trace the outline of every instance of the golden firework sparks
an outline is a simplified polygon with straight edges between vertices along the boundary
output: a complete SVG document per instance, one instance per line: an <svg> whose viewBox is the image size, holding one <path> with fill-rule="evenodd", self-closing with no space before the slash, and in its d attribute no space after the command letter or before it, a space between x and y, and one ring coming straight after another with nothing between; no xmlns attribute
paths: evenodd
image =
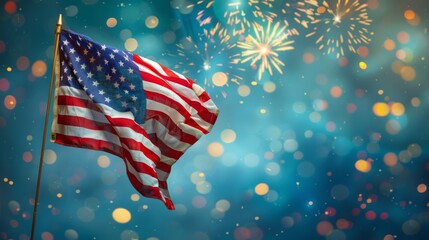
<svg viewBox="0 0 429 240"><path fill-rule="evenodd" d="M223 13L223 18L226 19L226 24L232 27L232 35L242 34L254 24L260 20L263 22L266 21L272 22L277 15L274 11L273 6L274 0L250 0L246 1L238 0L230 0L227 4L222 0L201 0L196 3L205 7L206 8L198 12L196 19L200 22L200 26L207 25L205 24L211 23L213 15L207 13L207 9L212 8L222 9Z"/></svg>
<svg viewBox="0 0 429 240"><path fill-rule="evenodd" d="M314 8L318 6L317 0L306 0L302 1L297 1L292 3L289 1L287 1L282 9L283 16L283 20L285 24L288 28L290 34L295 35L299 35L300 28L308 29L309 25L314 19Z"/></svg>
<svg viewBox="0 0 429 240"><path fill-rule="evenodd" d="M295 49L291 44L295 41L287 41L288 34L285 32L286 26L280 27L280 23L278 22L273 26L269 21L267 26L265 29L256 24L253 25L254 35L249 35L244 42L238 42L237 46L243 50L241 55L243 59L240 61L243 63L250 61L250 65L254 65L259 61L258 74L258 79L260 80L264 71L267 69L271 76L273 73L272 68L274 67L279 73L283 73L281 69L285 65L279 58L279 52Z"/></svg>
<svg viewBox="0 0 429 240"><path fill-rule="evenodd" d="M323 0L317 7L315 11L311 11L314 15L314 20L310 23L313 27L312 32L306 35L308 37L316 36L316 43L323 52L329 54L336 54L336 57L344 56L345 52L345 48L352 52L356 53L356 46L364 44L369 44L372 39L368 36L374 34L369 31L367 27L371 25L372 21L368 16L367 7L367 3L363 4L358 0Z"/></svg>

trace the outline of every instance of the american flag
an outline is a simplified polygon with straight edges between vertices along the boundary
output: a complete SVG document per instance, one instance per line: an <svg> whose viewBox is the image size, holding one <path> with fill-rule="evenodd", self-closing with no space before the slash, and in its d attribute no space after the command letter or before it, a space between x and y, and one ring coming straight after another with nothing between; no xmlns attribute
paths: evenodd
<svg viewBox="0 0 429 240"><path fill-rule="evenodd" d="M120 50L95 42L86 36L63 29L60 34L59 49L59 73L57 74L52 132L52 141L59 144L105 151L118 156L124 160L128 176L134 188L144 196L162 200L168 209L174 209L168 190L167 181L172 165L181 157L183 153L203 135L209 133L218 116L218 109L205 91L193 81L153 61L129 52Z"/></svg>

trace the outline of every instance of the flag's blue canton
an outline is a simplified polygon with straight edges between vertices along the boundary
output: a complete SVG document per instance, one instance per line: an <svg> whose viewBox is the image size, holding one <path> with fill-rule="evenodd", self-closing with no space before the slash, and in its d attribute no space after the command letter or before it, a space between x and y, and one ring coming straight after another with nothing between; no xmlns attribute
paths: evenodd
<svg viewBox="0 0 429 240"><path fill-rule="evenodd" d="M101 103L109 106L117 111L124 112L128 111L132 112L135 117L135 121L140 124L144 122L146 107L146 99L143 88L143 83L137 66L133 61L133 56L131 53L112 48L95 42L85 36L74 33L70 31L62 30L60 38L60 54L61 76L60 86L69 86L84 90L94 103Z"/></svg>

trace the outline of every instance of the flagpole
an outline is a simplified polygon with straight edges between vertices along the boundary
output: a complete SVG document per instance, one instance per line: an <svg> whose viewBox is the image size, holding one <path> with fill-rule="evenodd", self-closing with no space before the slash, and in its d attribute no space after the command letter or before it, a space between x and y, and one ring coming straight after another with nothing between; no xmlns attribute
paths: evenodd
<svg viewBox="0 0 429 240"><path fill-rule="evenodd" d="M62 26L62 16L60 13L56 26L55 31L54 52L51 77L49 88L47 105L46 109L44 127L41 151L39 162L36 191L34 205L31 230L31 235L30 239L33 240L34 238L34 234L37 216L37 211L39 198L40 182L41 182L42 168L44 156L46 139L46 135L49 119L50 112L51 98L53 87L54 80L56 72L57 57L58 55L59 36Z"/></svg>

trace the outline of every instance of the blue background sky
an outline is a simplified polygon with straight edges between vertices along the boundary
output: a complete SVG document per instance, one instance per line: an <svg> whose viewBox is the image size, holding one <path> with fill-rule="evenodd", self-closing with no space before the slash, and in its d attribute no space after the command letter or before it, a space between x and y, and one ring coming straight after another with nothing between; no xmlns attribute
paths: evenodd
<svg viewBox="0 0 429 240"><path fill-rule="evenodd" d="M122 159L106 153L62 146L47 142L40 194L36 233L37 239L280 239L322 239L333 240L356 239L425 239L429 236L428 157L429 129L426 125L429 105L428 60L429 49L428 28L429 24L428 2L423 0L382 0L356 1L369 13L367 31L357 32L363 26L349 15L343 16L340 23L334 23L326 9L335 9L334 0L328 0L329 7L304 6L313 11L313 18L323 20L306 28L294 21L294 13L303 1L258 1L241 9L248 21L260 24L262 31L247 26L241 34L232 34L237 25L228 25L230 9L226 3L238 1L215 1L207 9L208 0L199 4L195 1L109 1L93 0L67 1L18 0L0 2L0 239L29 239L48 89L51 71L55 23L61 12L64 27L89 36L96 41L150 58L191 78L204 87L220 109L220 115L211 133L199 140L174 166L168 181L172 199L177 211L168 211L161 202L139 196L128 181ZM298 34L286 35L280 34L281 42L292 41L293 50L283 51L272 45L283 65L281 73L275 69L258 76L259 61L244 61L242 44L268 29L268 18L251 16L255 8L266 17L275 14L271 28L278 22L283 26L286 20ZM344 57L329 53L316 42L318 37L338 39L337 32L346 35L350 25L354 34L367 36L371 41L352 44L357 51L349 52L346 43ZM226 35L209 34L217 22L225 29ZM309 15L300 11L299 20L307 19ZM211 22L205 25L200 21L211 17ZM316 36L305 36L314 31Z"/></svg>

